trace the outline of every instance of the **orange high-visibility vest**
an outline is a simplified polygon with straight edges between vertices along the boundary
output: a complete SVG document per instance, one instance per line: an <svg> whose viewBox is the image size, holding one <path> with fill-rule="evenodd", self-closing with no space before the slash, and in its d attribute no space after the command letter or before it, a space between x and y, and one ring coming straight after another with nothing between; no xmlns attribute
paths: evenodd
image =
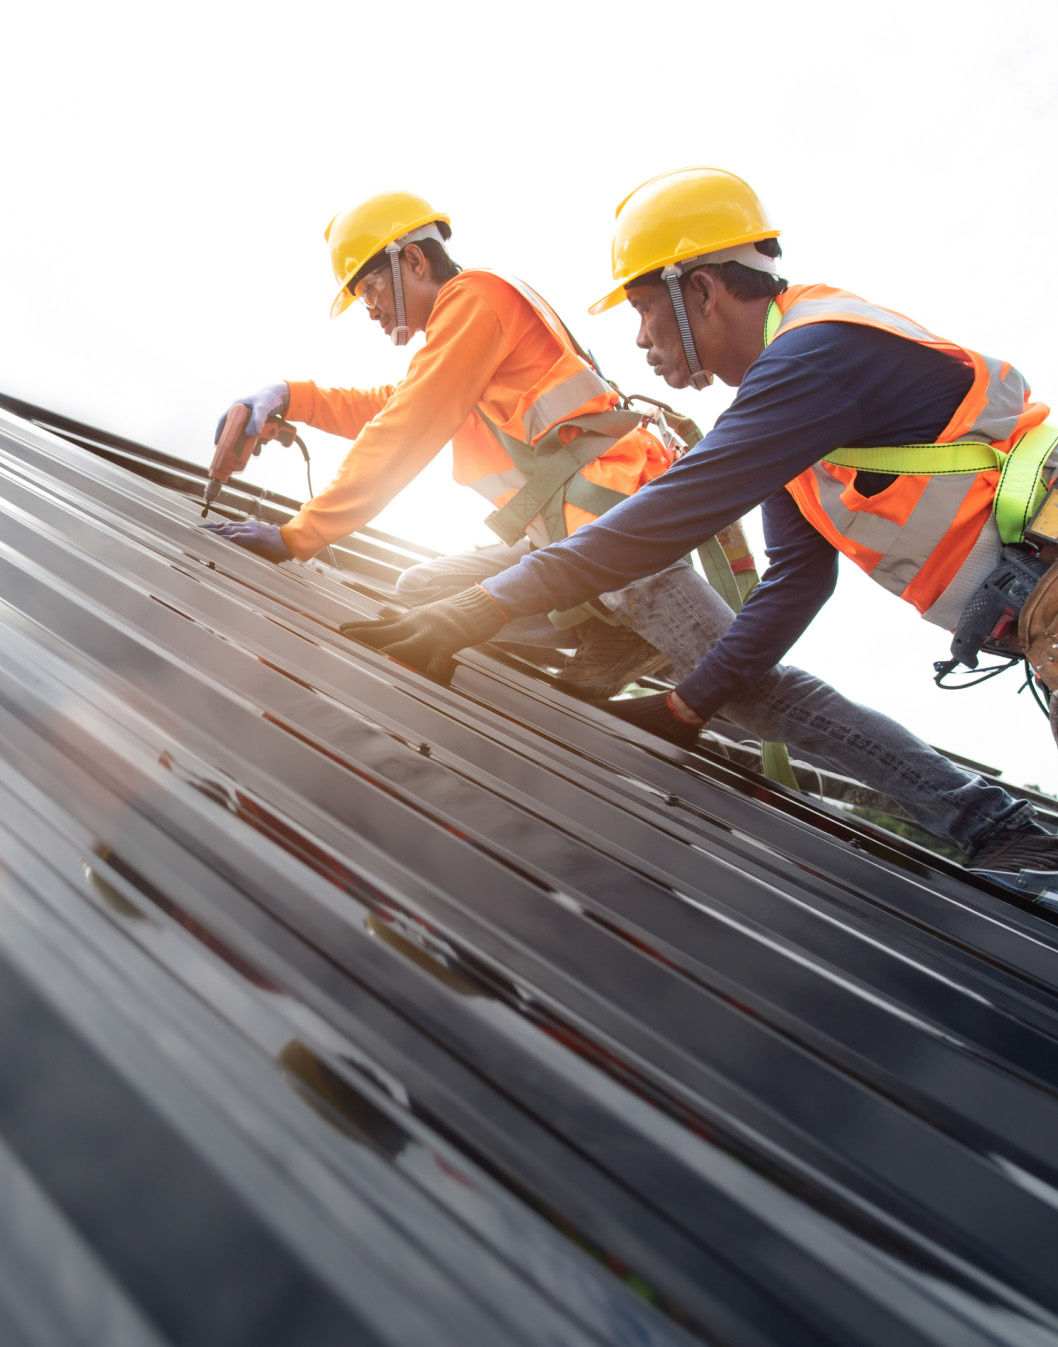
<svg viewBox="0 0 1058 1347"><path fill-rule="evenodd" d="M525 300L559 343L559 354L551 366L536 377L519 399L514 416L500 425L489 420L480 405L452 439L454 480L479 492L498 507L489 524L505 537L497 516L538 471L536 450L544 438L545 460L550 460L557 448L573 446L587 432L591 437L582 447L590 459L572 471L547 510L536 514L524 525L524 533L539 546L558 540L606 511L671 465L674 453L635 413L615 412L620 396L576 348L570 333L551 307L523 281L489 272ZM511 541L523 531L517 524L505 540Z"/></svg>
<svg viewBox="0 0 1058 1347"><path fill-rule="evenodd" d="M884 491L866 498L855 489L857 467L839 466L824 459L786 485L803 516L838 549L888 590L914 605L927 620L953 631L970 597L998 562L1002 544L992 511L1000 470L900 473ZM791 287L775 299L779 322L770 311L766 342L809 323L841 321L873 327L951 354L974 371L974 383L935 444L986 443L1005 456L1026 432L1045 421L1050 409L1045 404L1033 402L1027 382L1015 367L938 337L906 317L863 300L844 290L815 285ZM867 448L855 452L866 462L873 451Z"/></svg>
<svg viewBox="0 0 1058 1347"><path fill-rule="evenodd" d="M669 466L673 455L634 413L617 410L618 395L581 355L555 315L528 287L486 271L462 271L442 286L425 330L426 341L412 358L407 377L398 384L369 389L317 387L313 382L289 382L288 417L354 440L332 482L305 505L281 532L293 556L304 558L368 523L449 441L453 446L453 475L503 507L531 476L532 484L504 514L504 526L517 514L518 530L542 544L566 534L626 498ZM548 468L546 482L536 474L537 459ZM521 524L522 506L532 506ZM496 437L508 436L503 448Z"/></svg>

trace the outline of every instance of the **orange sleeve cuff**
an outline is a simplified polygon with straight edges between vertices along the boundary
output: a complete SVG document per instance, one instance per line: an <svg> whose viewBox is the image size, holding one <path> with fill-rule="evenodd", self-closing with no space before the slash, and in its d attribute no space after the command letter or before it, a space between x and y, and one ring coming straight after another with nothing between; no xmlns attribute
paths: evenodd
<svg viewBox="0 0 1058 1347"><path fill-rule="evenodd" d="M303 422L310 422L315 410L315 400L316 386L311 382L295 382L287 381L289 392L289 399L286 414L286 418L292 421Z"/></svg>

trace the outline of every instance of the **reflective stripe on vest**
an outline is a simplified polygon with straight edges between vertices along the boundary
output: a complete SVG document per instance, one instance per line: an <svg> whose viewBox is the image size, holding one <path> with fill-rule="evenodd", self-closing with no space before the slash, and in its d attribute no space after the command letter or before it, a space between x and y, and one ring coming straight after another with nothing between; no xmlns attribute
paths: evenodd
<svg viewBox="0 0 1058 1347"><path fill-rule="evenodd" d="M793 287L775 301L781 317L777 323L770 308L765 343L810 322L845 321L878 328L954 355L975 372L972 387L937 443L956 450L937 471L903 471L888 488L869 498L860 495L855 486L856 470L886 471L880 460L900 453L899 447L878 449L878 460L871 461L872 449L840 450L801 474L786 486L804 516L836 547L891 592L913 604L929 621L953 630L973 590L998 561L1002 541L991 510L1000 476L997 464L1005 461L1011 440L1046 418L1048 407L1028 403L1028 384L1014 367L938 338L911 320L844 292L822 287ZM997 456L987 468L979 461L968 471L959 466L960 439L971 437L988 442L983 451Z"/></svg>
<svg viewBox="0 0 1058 1347"><path fill-rule="evenodd" d="M540 396L527 410L523 418L528 441L536 440L545 433L548 428L561 421L565 421L576 415L579 408L601 394L612 391L609 386L593 369L586 368Z"/></svg>
<svg viewBox="0 0 1058 1347"><path fill-rule="evenodd" d="M939 442L946 443L959 438L977 438L1001 444L1013 435L1025 413L1030 392L1028 383L1017 369L992 357L984 356L938 337L912 320L843 291L830 290L827 298L797 298L793 292L829 290L825 287L792 287L775 302L783 314L772 336L813 322L828 321L847 321L877 328L955 355L975 370L975 383ZM972 421L964 426L960 421L965 415L973 415ZM980 410L975 415L969 410L981 402ZM793 300L783 303L792 294Z"/></svg>
<svg viewBox="0 0 1058 1347"><path fill-rule="evenodd" d="M612 388L589 364L574 373L567 379L541 394L522 416L526 442L535 441L553 425L576 415L585 404L602 395L612 396L613 403L617 400ZM529 286L518 278L502 276L503 280L522 295L563 346L572 346L572 340L564 325L549 304Z"/></svg>
<svg viewBox="0 0 1058 1347"><path fill-rule="evenodd" d="M611 386L577 353L573 340L553 309L527 284L511 276L499 276L527 302L563 348L564 355L555 363L563 363L571 370L567 376L540 393L521 415L522 436L497 428L479 407L478 415L496 441L499 452L494 470L464 483L500 507L529 483L536 444L557 424L608 414L583 411L588 405L604 397L612 409L619 399ZM568 484L564 498L590 513L601 513L625 496L576 475ZM539 547L566 535L561 499L552 508L535 516L524 527L524 533ZM606 441L599 439L592 461L606 453L620 436L614 435ZM510 541L501 528L495 528L499 535Z"/></svg>

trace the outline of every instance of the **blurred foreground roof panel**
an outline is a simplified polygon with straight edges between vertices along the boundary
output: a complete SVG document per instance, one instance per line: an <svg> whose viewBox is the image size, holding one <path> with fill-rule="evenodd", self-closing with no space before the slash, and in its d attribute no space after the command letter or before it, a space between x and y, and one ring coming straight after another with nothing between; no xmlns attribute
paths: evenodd
<svg viewBox="0 0 1058 1347"><path fill-rule="evenodd" d="M3 1344L186 1344L198 1347L467 1344L818 1347L1058 1343L1058 926L968 881L960 869L817 798L773 786L718 740L683 753L565 695L548 675L494 648L464 652L448 689L340 637L339 622L374 615L421 548L368 529L317 563L274 567L200 530L203 469L5 397L0 419L0 1334ZM217 506L282 522L293 503L233 482Z"/></svg>

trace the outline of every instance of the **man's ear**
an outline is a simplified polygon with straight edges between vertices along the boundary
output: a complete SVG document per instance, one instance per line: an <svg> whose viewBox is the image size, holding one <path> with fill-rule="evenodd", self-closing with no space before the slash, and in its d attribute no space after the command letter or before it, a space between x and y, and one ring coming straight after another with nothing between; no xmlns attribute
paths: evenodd
<svg viewBox="0 0 1058 1347"><path fill-rule="evenodd" d="M423 250L413 243L405 246L402 255L412 274L417 279L422 279L429 273L429 265Z"/></svg>
<svg viewBox="0 0 1058 1347"><path fill-rule="evenodd" d="M684 286L684 302L688 310L703 317L707 316L711 310L715 301L718 284L713 274L706 268L698 268L689 273Z"/></svg>

